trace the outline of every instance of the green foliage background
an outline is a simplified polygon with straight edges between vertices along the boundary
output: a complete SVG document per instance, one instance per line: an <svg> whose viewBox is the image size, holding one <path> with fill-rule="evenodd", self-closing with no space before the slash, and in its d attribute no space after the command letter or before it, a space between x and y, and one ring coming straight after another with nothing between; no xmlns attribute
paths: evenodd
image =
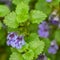
<svg viewBox="0 0 60 60"><path fill-rule="evenodd" d="M47 60L58 60L60 59L59 54L60 56L60 51L59 49L56 55L51 55L47 52L48 48L50 45L51 39L52 41L54 37L55 38L59 46L60 46L60 37L59 39L60 33L60 29L56 28L56 30L54 29L53 28L51 32L54 31L54 35L53 32L50 36L50 38L43 38L39 37L37 30L38 32L38 25L45 20L47 21L49 16L54 9L57 9L58 11L60 10L59 6L60 0L54 0L51 2L49 3L45 1L47 0L11 0L11 5L13 6L8 7L7 5L1 4L0 5L0 56L1 60L36 60L36 59L38 56L39 55L42 53L45 53L48 58L50 58ZM17 49L12 47L8 47L6 44L7 39L6 39L9 32L17 32L19 36L20 34L24 35L24 36L26 43L21 49ZM52 27L54 28L53 24ZM16 9L11 9L14 8ZM2 53L3 52L5 53Z"/></svg>

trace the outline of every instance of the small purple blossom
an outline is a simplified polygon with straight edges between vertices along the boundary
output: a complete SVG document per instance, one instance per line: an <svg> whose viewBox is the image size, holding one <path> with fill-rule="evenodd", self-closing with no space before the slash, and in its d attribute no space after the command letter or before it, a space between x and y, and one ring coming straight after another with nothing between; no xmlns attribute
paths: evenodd
<svg viewBox="0 0 60 60"><path fill-rule="evenodd" d="M57 50L58 50L58 46L55 40L54 39L51 43L51 44L48 50L48 53L55 54L56 54Z"/></svg>
<svg viewBox="0 0 60 60"><path fill-rule="evenodd" d="M53 24L57 25L59 22L54 20L49 21Z"/></svg>
<svg viewBox="0 0 60 60"><path fill-rule="evenodd" d="M49 35L49 27L47 23L48 22L43 21L39 26L39 28L38 33L40 37L42 37L47 38Z"/></svg>
<svg viewBox="0 0 60 60"><path fill-rule="evenodd" d="M52 2L52 0L45 0L48 2Z"/></svg>
<svg viewBox="0 0 60 60"><path fill-rule="evenodd" d="M7 43L8 47L11 43L11 40L8 40Z"/></svg>
<svg viewBox="0 0 60 60"><path fill-rule="evenodd" d="M44 54L40 54L37 59L38 60L48 60L46 55Z"/></svg>
<svg viewBox="0 0 60 60"><path fill-rule="evenodd" d="M21 48L22 46L23 44L24 46L25 42L23 36L18 36L15 43L16 44L16 48Z"/></svg>
<svg viewBox="0 0 60 60"><path fill-rule="evenodd" d="M14 48L18 48L16 49L22 48L23 45L25 45L24 37L22 35L18 36L16 33L12 32L9 34L8 33L7 40L7 44L8 46L12 46Z"/></svg>
<svg viewBox="0 0 60 60"><path fill-rule="evenodd" d="M48 38L47 37L49 36L49 32L47 31L38 30L38 33L40 37Z"/></svg>
<svg viewBox="0 0 60 60"><path fill-rule="evenodd" d="M44 30L46 29L47 31L49 27L46 21L44 21L40 24L39 25L39 29Z"/></svg>
<svg viewBox="0 0 60 60"><path fill-rule="evenodd" d="M48 52L52 54L56 54L57 51L56 50L54 47L49 47Z"/></svg>
<svg viewBox="0 0 60 60"><path fill-rule="evenodd" d="M51 15L49 17L49 22L55 25L58 25L59 23L59 17L56 12L57 11L53 11Z"/></svg>
<svg viewBox="0 0 60 60"><path fill-rule="evenodd" d="M7 39L10 40L15 40L17 38L17 34L14 32L12 32L8 34Z"/></svg>

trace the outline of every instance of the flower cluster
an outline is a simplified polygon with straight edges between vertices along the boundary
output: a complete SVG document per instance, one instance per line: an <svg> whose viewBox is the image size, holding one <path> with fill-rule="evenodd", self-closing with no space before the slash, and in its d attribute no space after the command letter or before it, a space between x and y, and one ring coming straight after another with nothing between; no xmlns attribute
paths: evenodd
<svg viewBox="0 0 60 60"><path fill-rule="evenodd" d="M19 36L14 32L12 32L8 34L7 39L7 45L10 46L11 46L18 49L21 48L23 48L21 47L25 44L24 37L23 36Z"/></svg>
<svg viewBox="0 0 60 60"><path fill-rule="evenodd" d="M57 15L57 11L55 10L54 10L49 17L49 21L53 24L58 25L59 23L59 15Z"/></svg>
<svg viewBox="0 0 60 60"><path fill-rule="evenodd" d="M40 37L48 38L49 34L49 27L47 23L48 22L43 21L39 26L39 28L38 33Z"/></svg>
<svg viewBox="0 0 60 60"><path fill-rule="evenodd" d="M51 44L48 50L48 53L52 54L56 54L57 50L58 50L58 46L55 40L54 39L51 43Z"/></svg>

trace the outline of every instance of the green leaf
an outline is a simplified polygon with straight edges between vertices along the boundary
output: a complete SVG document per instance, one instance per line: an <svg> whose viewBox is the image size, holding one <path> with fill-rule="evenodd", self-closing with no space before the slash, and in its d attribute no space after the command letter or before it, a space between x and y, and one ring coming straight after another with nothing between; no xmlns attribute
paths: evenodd
<svg viewBox="0 0 60 60"><path fill-rule="evenodd" d="M33 60L34 54L35 53L31 50L30 50L24 54L23 55L24 60Z"/></svg>
<svg viewBox="0 0 60 60"><path fill-rule="evenodd" d="M10 12L9 8L5 5L0 5L0 17L4 17L5 16Z"/></svg>
<svg viewBox="0 0 60 60"><path fill-rule="evenodd" d="M25 2L23 3L27 4L31 1L29 0L12 0L12 4L13 2L16 6L17 5L22 2Z"/></svg>
<svg viewBox="0 0 60 60"><path fill-rule="evenodd" d="M43 41L40 41L38 35L35 33L31 33L28 39L29 43L28 41L29 47L28 51L29 50L33 50L34 54L34 57L36 57L41 53L43 53L41 52L45 49L44 48L45 45Z"/></svg>
<svg viewBox="0 0 60 60"><path fill-rule="evenodd" d="M18 52L13 52L10 56L9 60L24 60L21 54L17 53Z"/></svg>
<svg viewBox="0 0 60 60"><path fill-rule="evenodd" d="M42 11L36 10L32 10L30 13L31 22L34 23L40 24L38 23L41 23L44 19L45 21L46 16L47 18L46 13L45 15Z"/></svg>
<svg viewBox="0 0 60 60"><path fill-rule="evenodd" d="M22 2L19 4L18 4L16 8L17 20L18 23L22 23L27 21L28 17L29 6L26 4Z"/></svg>
<svg viewBox="0 0 60 60"><path fill-rule="evenodd" d="M35 45L36 47L35 51L34 49L35 57L36 57L43 52L44 48L45 45L43 41L41 41ZM32 45L33 45L33 44L32 43Z"/></svg>
<svg viewBox="0 0 60 60"><path fill-rule="evenodd" d="M12 12L6 16L5 17L4 22L8 27L13 28L17 28L18 26L18 24L16 18L16 13L14 12Z"/></svg>
<svg viewBox="0 0 60 60"><path fill-rule="evenodd" d="M36 58L41 52L42 54L43 49L44 51L44 46L45 46L44 42L39 40L33 40L35 41L31 41L29 44L30 49L31 49L34 51L35 55Z"/></svg>
<svg viewBox="0 0 60 60"><path fill-rule="evenodd" d="M50 14L52 9L51 8L49 4L44 0L40 0L36 3L35 8L36 9L42 11L48 15Z"/></svg>
<svg viewBox="0 0 60 60"><path fill-rule="evenodd" d="M35 49L40 46L40 40L34 40L29 43L30 48Z"/></svg>
<svg viewBox="0 0 60 60"><path fill-rule="evenodd" d="M59 45L60 43L60 29L56 30L55 34L55 38Z"/></svg>
<svg viewBox="0 0 60 60"><path fill-rule="evenodd" d="M16 6L18 4L23 0L12 0L12 4L13 2Z"/></svg>

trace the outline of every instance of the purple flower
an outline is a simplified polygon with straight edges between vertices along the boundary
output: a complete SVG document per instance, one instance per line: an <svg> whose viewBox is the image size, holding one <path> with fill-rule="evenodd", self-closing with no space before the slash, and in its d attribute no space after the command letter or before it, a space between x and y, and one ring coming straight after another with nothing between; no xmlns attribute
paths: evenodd
<svg viewBox="0 0 60 60"><path fill-rule="evenodd" d="M57 50L58 50L58 46L55 40L54 39L51 43L51 47L53 47Z"/></svg>
<svg viewBox="0 0 60 60"><path fill-rule="evenodd" d="M57 50L58 50L58 46L55 40L54 39L51 43L51 45L48 50L48 53L55 54L56 54Z"/></svg>
<svg viewBox="0 0 60 60"><path fill-rule="evenodd" d="M48 38L47 37L49 36L49 32L47 31L38 30L38 33L40 37Z"/></svg>
<svg viewBox="0 0 60 60"><path fill-rule="evenodd" d="M49 47L48 52L52 54L56 54L57 50L55 48L51 47Z"/></svg>
<svg viewBox="0 0 60 60"><path fill-rule="evenodd" d="M52 0L45 0L48 2L52 2Z"/></svg>
<svg viewBox="0 0 60 60"><path fill-rule="evenodd" d="M11 40L7 40L7 45L10 46L11 42Z"/></svg>
<svg viewBox="0 0 60 60"><path fill-rule="evenodd" d="M40 25L39 23L39 29L44 30L46 29L47 31L49 28L49 27L47 23L48 22L43 21Z"/></svg>
<svg viewBox="0 0 60 60"><path fill-rule="evenodd" d="M14 49L16 45L15 42L11 41L11 44L10 44Z"/></svg>
<svg viewBox="0 0 60 60"><path fill-rule="evenodd" d="M54 20L49 21L53 24L57 25L59 22Z"/></svg>
<svg viewBox="0 0 60 60"><path fill-rule="evenodd" d="M39 28L38 33L40 37L42 37L47 38L49 35L49 27L47 23L48 22L43 21L39 26Z"/></svg>
<svg viewBox="0 0 60 60"><path fill-rule="evenodd" d="M12 32L8 34L7 39L10 40L15 40L17 38L17 34L14 32Z"/></svg>
<svg viewBox="0 0 60 60"><path fill-rule="evenodd" d="M9 35L8 33L7 40L7 44L8 46L12 46L14 48L18 48L16 49L22 48L23 45L25 45L24 37L20 35L21 36L19 36L13 32L12 31Z"/></svg>
<svg viewBox="0 0 60 60"><path fill-rule="evenodd" d="M18 36L15 43L16 44L16 48L21 48L24 44L25 46L25 42L23 36Z"/></svg>
<svg viewBox="0 0 60 60"><path fill-rule="evenodd" d="M40 54L37 59L38 60L48 60L46 55L44 54Z"/></svg>
<svg viewBox="0 0 60 60"><path fill-rule="evenodd" d="M49 17L49 19L50 23L51 23L55 25L59 24L59 16L57 14L57 16L52 13Z"/></svg>

